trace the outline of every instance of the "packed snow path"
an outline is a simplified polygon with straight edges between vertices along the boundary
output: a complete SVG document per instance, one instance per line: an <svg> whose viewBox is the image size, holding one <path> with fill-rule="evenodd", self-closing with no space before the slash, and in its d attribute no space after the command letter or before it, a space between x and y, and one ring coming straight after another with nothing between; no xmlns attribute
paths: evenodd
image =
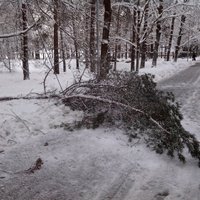
<svg viewBox="0 0 200 200"><path fill-rule="evenodd" d="M62 123L70 122L81 118L81 113L72 111L55 100L13 100L15 101L0 102L1 114L0 125L0 200L200 200L200 170L197 166L197 162L188 156L186 165L182 164L178 160L170 158L164 155L159 155L152 152L144 146L136 142L132 145L127 142L127 137L118 130L103 129L91 130L67 131L62 127ZM200 95L199 85L200 69L199 63L197 65L162 83L158 86L168 90L173 90L181 103L183 104L182 111L185 117L184 125L194 133L198 134L200 120L200 106L198 103ZM40 157L43 162L41 169L37 170L33 173L27 173L28 169L33 166L35 162Z"/></svg>
<svg viewBox="0 0 200 200"><path fill-rule="evenodd" d="M180 103L182 112L184 116L183 124L185 128L186 128L191 132L195 134L199 139L200 141L200 63L195 63L197 64L193 65L185 70L167 80L163 81L158 84L158 87L165 91L170 91L174 93L177 101Z"/></svg>

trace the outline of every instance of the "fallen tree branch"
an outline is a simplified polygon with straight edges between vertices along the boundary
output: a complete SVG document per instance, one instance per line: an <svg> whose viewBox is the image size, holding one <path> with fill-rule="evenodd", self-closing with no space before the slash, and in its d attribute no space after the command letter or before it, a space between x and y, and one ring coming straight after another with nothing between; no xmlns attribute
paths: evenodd
<svg viewBox="0 0 200 200"><path fill-rule="evenodd" d="M164 128L155 120L150 116L148 114L141 110L125 104L115 101L103 98L97 96L85 95L73 95L71 96L65 96L63 100L66 100L75 98L86 99L93 100L109 104L113 104L129 110L131 110L135 112L137 112L145 116L154 124L159 128L165 132L165 133L170 134L172 134Z"/></svg>
<svg viewBox="0 0 200 200"><path fill-rule="evenodd" d="M29 132L31 132L30 128L28 126L25 122L25 120L24 120L18 115L13 111L11 111L16 119L20 121L26 128Z"/></svg>
<svg viewBox="0 0 200 200"><path fill-rule="evenodd" d="M20 97L0 97L0 101L5 101L20 100L28 100L41 99L42 101L42 99L46 100L44 99L56 98L60 98L60 96L58 95L48 95L50 96L45 95L43 96L34 96L30 97L26 96Z"/></svg>

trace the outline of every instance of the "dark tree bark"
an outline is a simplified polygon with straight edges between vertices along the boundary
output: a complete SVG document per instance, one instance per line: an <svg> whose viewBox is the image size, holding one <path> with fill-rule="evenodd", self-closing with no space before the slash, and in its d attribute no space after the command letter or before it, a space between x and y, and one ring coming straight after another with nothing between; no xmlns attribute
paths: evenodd
<svg viewBox="0 0 200 200"><path fill-rule="evenodd" d="M136 10L134 7L133 13L132 32L132 37L131 41L134 45L136 41L136 18L137 12L136 14ZM131 47L131 71L135 71L135 56L136 50L135 52L135 47L133 44Z"/></svg>
<svg viewBox="0 0 200 200"><path fill-rule="evenodd" d="M59 44L58 39L59 41L58 35L58 31L59 27L58 22L58 9L59 7L58 0L54 0L53 3L54 1L54 74L59 74L59 50L58 52L59 48Z"/></svg>
<svg viewBox="0 0 200 200"><path fill-rule="evenodd" d="M91 0L91 4L90 17L91 17L90 24L90 68L91 72L95 72L96 70L95 55L96 57L95 52L95 12L96 12L95 8L95 4L96 0Z"/></svg>
<svg viewBox="0 0 200 200"><path fill-rule="evenodd" d="M36 46L35 55L35 59L40 59L40 47L39 38L37 38L35 42L35 48Z"/></svg>
<svg viewBox="0 0 200 200"><path fill-rule="evenodd" d="M181 17L181 22L178 36L177 43L175 47L175 50L174 61L177 62L179 50L180 50L180 46L183 33L183 28L186 18L185 14L184 16L183 14Z"/></svg>
<svg viewBox="0 0 200 200"><path fill-rule="evenodd" d="M120 59L121 57L121 52L122 48L120 43L119 45L118 43L117 48L118 46L117 51L117 58Z"/></svg>
<svg viewBox="0 0 200 200"><path fill-rule="evenodd" d="M126 7L122 8L125 9L126 15L126 20L125 29L124 32L126 36L128 34L130 30L131 18L131 12L130 8ZM124 55L126 60L127 58L128 60L129 55L127 54L131 53L129 51L129 45L126 41L125 46L125 55Z"/></svg>
<svg viewBox="0 0 200 200"><path fill-rule="evenodd" d="M174 31L175 17L172 17L172 20L170 30L170 34L168 46L167 52L167 56L166 61L169 61L170 60L170 56L172 44L172 42ZM175 13L174 14L175 16Z"/></svg>
<svg viewBox="0 0 200 200"><path fill-rule="evenodd" d="M115 45L114 60L114 71L116 71L117 64L117 60L118 46L118 39L116 39L115 41ZM116 18L117 21L116 30L115 33L117 37L119 33L120 22L120 18L119 20L120 16L120 7L119 5L117 15L117 20Z"/></svg>
<svg viewBox="0 0 200 200"><path fill-rule="evenodd" d="M28 36L26 31L23 35L22 33L22 57L23 73L23 79L26 80L30 79L29 74L29 65L28 61L29 57L28 52ZM22 26L23 30L26 30L27 28L27 5L24 3L22 3Z"/></svg>
<svg viewBox="0 0 200 200"><path fill-rule="evenodd" d="M128 44L126 42L125 47L125 59L128 59L128 50L129 52L128 48Z"/></svg>
<svg viewBox="0 0 200 200"><path fill-rule="evenodd" d="M89 68L90 64L89 62L90 58L89 53L89 49L88 47L90 38L89 35L90 31L89 30L89 22L90 18L87 14L86 12L85 21L85 43L84 52L85 56L84 54L85 60L85 67L88 68ZM88 8L88 7L85 8L86 10L87 13L89 9Z"/></svg>
<svg viewBox="0 0 200 200"><path fill-rule="evenodd" d="M64 35L64 30L62 28L64 25L65 16L64 18L65 10L65 6L64 2L63 2L59 0L59 8L60 8L59 12L60 10L59 15L59 24L60 28L59 26L60 36L60 50L62 61L63 67L62 65L63 72L66 72L66 46Z"/></svg>
<svg viewBox="0 0 200 200"><path fill-rule="evenodd" d="M73 27L74 41L75 52L76 64L76 69L79 69L79 54L78 45L78 41L76 40L78 40L77 36L77 32L76 28L75 21L76 20L74 16L73 18L73 22L72 20Z"/></svg>
<svg viewBox="0 0 200 200"><path fill-rule="evenodd" d="M61 42L60 40L61 44L61 51L63 63L63 72L66 72L66 61L65 50L64 45L65 47L63 35L63 32L60 28L60 38Z"/></svg>
<svg viewBox="0 0 200 200"><path fill-rule="evenodd" d="M140 0L138 0L137 3L137 28L136 41L137 45L136 52L136 69L137 73L139 70L139 66L140 52L140 30L141 26L140 21L140 13L141 15L140 8Z"/></svg>
<svg viewBox="0 0 200 200"><path fill-rule="evenodd" d="M149 5L149 0L146 0L145 4L144 13L144 19L143 34L143 39L142 37L143 41L141 47L141 63L140 68L144 68L145 66L146 57L147 47L146 36L147 38L147 29L148 23L147 19L148 21Z"/></svg>
<svg viewBox="0 0 200 200"><path fill-rule="evenodd" d="M154 46L153 58L152 63L152 67L155 67L157 64L158 54L160 42L161 36L161 23L160 18L162 17L163 11L163 0L159 0L159 7L157 8L159 17L157 21L156 30L156 38Z"/></svg>
<svg viewBox="0 0 200 200"><path fill-rule="evenodd" d="M111 14L111 1L109 0L104 0L103 2L105 10L104 15L104 21L103 34L102 38L101 49L100 72L99 79L105 79L109 71L110 64L109 47L109 36L110 32Z"/></svg>

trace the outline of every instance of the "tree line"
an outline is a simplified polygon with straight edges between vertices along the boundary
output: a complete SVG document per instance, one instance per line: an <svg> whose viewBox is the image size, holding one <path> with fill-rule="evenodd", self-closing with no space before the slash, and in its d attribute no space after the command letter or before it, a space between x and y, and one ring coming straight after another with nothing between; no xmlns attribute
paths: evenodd
<svg viewBox="0 0 200 200"><path fill-rule="evenodd" d="M91 0L23 0L13 1L9 0L0 2L1 19L0 28L0 61L4 62L5 66L10 68L6 61L18 58L22 60L24 79L29 79L29 59L53 59L52 68L55 74L59 74L62 65L62 70L66 72L66 59L76 59L76 68L80 69L80 63L84 63L87 68L96 75L99 80L104 79L108 74L110 69L117 70L117 64L120 59L126 59L130 64L130 71L138 71L145 66L147 59L152 59L152 67L156 67L159 56L167 61L173 60L176 62L178 58L182 56L189 57L192 52L198 53L199 44L200 22L199 23L200 7L199 2L195 0Z"/></svg>

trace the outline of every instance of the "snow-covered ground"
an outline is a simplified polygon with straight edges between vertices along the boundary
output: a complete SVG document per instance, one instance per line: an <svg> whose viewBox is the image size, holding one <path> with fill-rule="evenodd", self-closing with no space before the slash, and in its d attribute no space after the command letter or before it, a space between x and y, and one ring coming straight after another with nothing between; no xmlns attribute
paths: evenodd
<svg viewBox="0 0 200 200"><path fill-rule="evenodd" d="M78 131L70 131L66 130L62 127L62 123L71 122L81 119L82 112L72 111L56 99L44 100L22 100L6 101L0 102L0 200L7 200L111 200L200 200L200 176L199 169L195 160L188 156L186 165L182 164L176 159L171 159L165 155L159 155L154 152L149 151L144 145L136 142L132 144L128 143L127 138L120 130L114 129L98 129L94 130L82 129ZM15 66L15 72L9 73L4 71L0 73L0 96L11 96L26 95L29 93L39 93L43 92L43 86L42 82L45 75L44 67L34 67L35 63L31 63L31 80L23 81L21 70ZM148 67L140 71L142 72L153 73L158 81L168 78L173 74L185 69L195 63L193 62L180 59L178 63L159 61L158 67L154 68ZM78 78L78 73L74 70L72 64L72 70L68 69L66 73L62 73L58 77L63 88L72 83L74 76ZM32 174L25 173L32 166L39 157L44 161L41 169ZM59 89L59 85L54 75L50 74L48 78L47 85L49 90ZM118 68L124 70L129 69L130 64L123 62L118 62ZM200 106L195 104L196 110L200 110ZM186 120L183 124L187 124Z"/></svg>
<svg viewBox="0 0 200 200"><path fill-rule="evenodd" d="M170 77L176 74L194 64L194 61L189 60L185 59L179 59L178 62L172 62L174 61L169 62L162 60L164 59L159 58L158 61L158 66L152 68L152 60L148 60L146 63L146 67L142 69L140 69L139 73L142 74L147 73L154 74L155 76L155 81L161 81ZM117 70L122 70L129 71L130 69L130 63L123 62L119 62L118 64L117 62Z"/></svg>
<svg viewBox="0 0 200 200"><path fill-rule="evenodd" d="M44 93L44 84L43 84L46 73L50 70L43 64L47 62L42 60L38 61L30 61L29 66L30 64L30 80L22 81L23 77L21 65L21 61L17 60L18 61L12 61L11 65L12 67L12 73L8 72L8 70L4 67L2 63L0 63L0 96L15 96L26 95L30 93ZM83 75L83 79L87 79L91 78L91 75L88 75L87 70L83 74L83 67L79 70L75 70L75 60L67 60L67 70L64 74L61 69L61 74L58 76L56 76L52 73L49 74L46 81L47 91L52 91L56 90L59 91L65 88L70 85L74 82L74 78L79 79ZM145 73L150 73L155 75L155 81L159 81L167 78L185 69L190 66L195 62L191 61L187 61L186 59L179 59L177 63L171 62L167 62L160 59L158 62L158 66L154 68L151 67L151 60L147 61L146 68L140 70L140 74ZM117 70L130 71L130 63L126 63L125 60L117 63ZM50 67L50 62L46 65Z"/></svg>
<svg viewBox="0 0 200 200"><path fill-rule="evenodd" d="M11 62L12 70L11 74L0 62L0 96L19 96L26 95L34 93L44 93L44 81L45 77L49 70L50 66L51 66L49 62L45 65L46 61L42 60L37 60L33 61L33 60L29 62L30 72L30 80L23 81L23 76L21 64L21 60L17 60ZM79 78L82 77L86 80L92 77L90 76L84 68L85 67L81 66L80 70L76 70L74 66L75 66L75 60L67 60L67 68L66 72L62 72L62 69L60 69L61 73L59 76L54 75L52 71L49 74L46 79L46 90L51 92L55 90L58 92L70 85L75 81L73 80L79 80Z"/></svg>

